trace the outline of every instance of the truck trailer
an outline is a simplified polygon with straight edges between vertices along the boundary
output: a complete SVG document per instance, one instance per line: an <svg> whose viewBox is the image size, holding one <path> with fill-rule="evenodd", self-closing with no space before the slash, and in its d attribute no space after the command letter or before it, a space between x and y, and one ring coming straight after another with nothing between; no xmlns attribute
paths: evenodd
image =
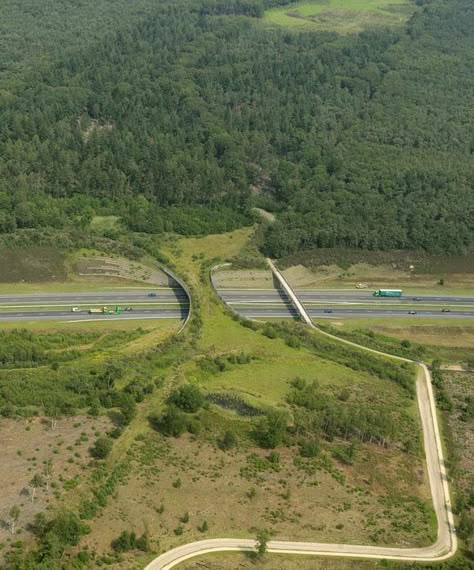
<svg viewBox="0 0 474 570"><path fill-rule="evenodd" d="M90 308L88 312L90 314L103 314L107 315L118 314L122 314L122 309L120 306L116 306L115 309L109 309L109 308L105 306L101 308Z"/></svg>
<svg viewBox="0 0 474 570"><path fill-rule="evenodd" d="M378 289L373 292L373 296L380 297L401 297L403 293L403 291L399 289Z"/></svg>

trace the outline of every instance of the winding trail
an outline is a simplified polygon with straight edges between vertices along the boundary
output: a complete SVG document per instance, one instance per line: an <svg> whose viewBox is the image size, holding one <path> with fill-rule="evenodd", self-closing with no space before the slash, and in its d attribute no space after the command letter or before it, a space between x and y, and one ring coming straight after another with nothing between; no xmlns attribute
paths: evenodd
<svg viewBox="0 0 474 570"><path fill-rule="evenodd" d="M420 367L416 383L416 394L422 426L427 469L434 509L438 525L437 539L431 546L416 548L400 548L345 544L332 544L312 542L282 541L275 540L268 543L267 551L271 553L308 555L334 557L376 559L387 559L403 561L435 562L444 560L454 555L457 549L457 539L440 434L430 372L425 364L401 357L395 356L365 347L322 331L315 326L303 305L271 260L267 260L274 275L292 302L304 322L318 333L362 350L400 361L414 363ZM157 557L144 570L169 570L188 559L210 553L229 551L253 551L257 545L255 540L249 539L219 538L199 541L177 547Z"/></svg>

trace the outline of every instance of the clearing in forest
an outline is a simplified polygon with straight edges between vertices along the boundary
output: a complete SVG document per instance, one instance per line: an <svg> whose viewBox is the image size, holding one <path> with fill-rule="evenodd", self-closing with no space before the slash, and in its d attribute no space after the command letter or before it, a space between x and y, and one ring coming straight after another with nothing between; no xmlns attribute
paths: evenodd
<svg viewBox="0 0 474 570"><path fill-rule="evenodd" d="M413 12L414 5L408 0L315 0L308 2L298 2L266 11L263 19L272 24L281 25L289 27L301 27L323 31L331 31L345 34L359 32L371 27L382 25L387 26L403 24Z"/></svg>

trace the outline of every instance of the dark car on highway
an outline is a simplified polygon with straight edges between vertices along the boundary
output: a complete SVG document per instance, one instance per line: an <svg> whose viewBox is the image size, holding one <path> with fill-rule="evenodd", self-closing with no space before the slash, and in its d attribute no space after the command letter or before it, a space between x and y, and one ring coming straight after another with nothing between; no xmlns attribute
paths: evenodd
<svg viewBox="0 0 474 570"><path fill-rule="evenodd" d="M419 297L413 297L413 301L420 301L423 300Z"/></svg>
<svg viewBox="0 0 474 570"><path fill-rule="evenodd" d="M450 309L448 308L444 308L443 307L442 312L447 313L445 312L450 312Z"/></svg>
<svg viewBox="0 0 474 570"><path fill-rule="evenodd" d="M410 315L415 315L418 313L414 310L411 310L407 313Z"/></svg>
<svg viewBox="0 0 474 570"><path fill-rule="evenodd" d="M331 313L334 311L331 309L326 309L325 308L324 313Z"/></svg>
<svg viewBox="0 0 474 570"><path fill-rule="evenodd" d="M150 292L149 294L148 292L148 297L155 297L157 296L156 292Z"/></svg>

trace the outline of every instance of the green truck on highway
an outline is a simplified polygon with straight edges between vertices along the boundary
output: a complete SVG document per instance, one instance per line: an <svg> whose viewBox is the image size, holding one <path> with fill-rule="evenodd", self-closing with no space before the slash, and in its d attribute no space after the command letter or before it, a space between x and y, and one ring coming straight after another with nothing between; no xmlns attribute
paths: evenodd
<svg viewBox="0 0 474 570"><path fill-rule="evenodd" d="M373 296L380 297L401 297L403 293L403 291L399 289L379 289L373 292Z"/></svg>

